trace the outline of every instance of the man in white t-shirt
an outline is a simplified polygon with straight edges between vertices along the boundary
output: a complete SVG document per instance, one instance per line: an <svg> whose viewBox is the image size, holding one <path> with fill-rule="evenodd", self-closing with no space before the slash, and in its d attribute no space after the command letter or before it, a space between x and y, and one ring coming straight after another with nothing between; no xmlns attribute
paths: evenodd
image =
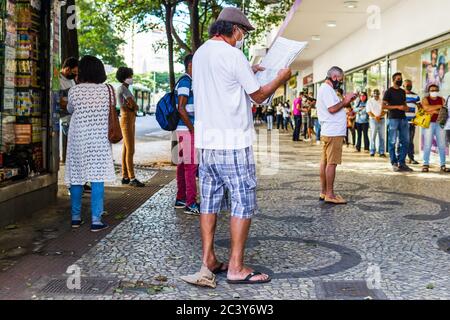
<svg viewBox="0 0 450 320"><path fill-rule="evenodd" d="M369 99L367 105L366 110L370 118L369 121L371 133L370 148L370 154L372 157L375 156L376 150L376 141L377 135L379 140L379 145L378 149L380 157L386 157L385 152L385 134L386 130L385 121L385 117L386 113L382 108L382 100L380 97L380 92L377 88L373 92L373 98Z"/></svg>
<svg viewBox="0 0 450 320"><path fill-rule="evenodd" d="M334 183L337 165L341 164L342 160L342 148L347 129L347 118L344 108L352 102L356 98L355 94L347 94L341 102L336 92L342 85L344 77L344 73L342 69L338 67L333 67L328 71L326 81L320 87L318 91L317 102L316 106L321 127L321 139L323 144L323 148L320 172L321 184L321 190L320 200L328 203L337 204L346 204L347 202L341 196L334 194Z"/></svg>
<svg viewBox="0 0 450 320"><path fill-rule="evenodd" d="M78 59L72 57L68 57L64 62L61 69L59 78L60 86L60 105L61 109L60 113L61 131L61 138L62 140L60 145L62 150L61 160L65 164L66 157L68 132L70 123L71 115L67 112L68 94L69 90L77 84L75 80L78 74Z"/></svg>
<svg viewBox="0 0 450 320"><path fill-rule="evenodd" d="M228 272L227 281L232 284L265 283L271 280L268 275L259 273L244 265L244 251L252 217L256 210L256 172L252 146L255 136L251 106L251 100L258 104L262 103L275 92L278 87L290 79L291 73L289 69L280 70L277 77L269 84L262 86L257 81L255 73L263 69L257 65L252 68L240 48L248 32L254 29L243 13L237 8L224 8L216 21L209 29L211 38L196 51L193 61L193 89L195 96L195 145L199 152L200 161L199 178L201 193L200 218L203 246L203 263L201 274ZM217 261L213 247L217 217L217 213L223 208L225 194L229 194L231 201L231 248L229 266Z"/></svg>

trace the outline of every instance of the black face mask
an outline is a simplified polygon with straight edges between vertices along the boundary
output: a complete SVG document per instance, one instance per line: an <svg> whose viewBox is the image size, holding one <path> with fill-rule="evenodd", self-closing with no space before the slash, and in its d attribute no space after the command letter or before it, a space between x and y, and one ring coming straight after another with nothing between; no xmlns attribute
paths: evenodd
<svg viewBox="0 0 450 320"><path fill-rule="evenodd" d="M403 83L403 80L398 80L395 82L397 86L401 87Z"/></svg>
<svg viewBox="0 0 450 320"><path fill-rule="evenodd" d="M412 90L412 86L406 86L406 88L409 92L410 91Z"/></svg>
<svg viewBox="0 0 450 320"><path fill-rule="evenodd" d="M74 80L76 77L76 75L72 73L68 75L65 77L69 80Z"/></svg>
<svg viewBox="0 0 450 320"><path fill-rule="evenodd" d="M330 78L328 79L332 82L333 86L333 89L336 90L340 89L342 87L343 83L337 80L333 80Z"/></svg>

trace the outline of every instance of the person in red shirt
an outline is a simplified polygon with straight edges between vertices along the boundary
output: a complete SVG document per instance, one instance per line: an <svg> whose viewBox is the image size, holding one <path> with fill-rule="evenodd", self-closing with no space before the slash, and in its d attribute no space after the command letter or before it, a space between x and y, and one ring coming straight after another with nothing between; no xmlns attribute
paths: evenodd
<svg viewBox="0 0 450 320"><path fill-rule="evenodd" d="M429 128L423 129L424 145L423 167L421 172L429 172L430 164L430 155L432 146L433 138L436 138L439 153L440 163L440 171L446 173L450 172L450 168L446 168L445 161L446 163L446 144L445 131L437 122L440 111L445 105L445 99L439 96L439 85L431 84L428 88L429 96L423 98L422 103L424 110L431 115L431 122Z"/></svg>

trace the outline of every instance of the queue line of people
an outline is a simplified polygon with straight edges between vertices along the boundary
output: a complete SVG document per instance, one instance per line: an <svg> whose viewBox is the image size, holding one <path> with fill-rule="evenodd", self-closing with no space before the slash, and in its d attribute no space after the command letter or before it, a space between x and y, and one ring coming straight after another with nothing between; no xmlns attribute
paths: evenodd
<svg viewBox="0 0 450 320"><path fill-rule="evenodd" d="M393 77L393 85L381 96L380 89L374 89L371 97L365 92L358 94L352 102L344 107L346 115L346 133L344 137L344 145L354 147L356 152L366 152L373 158L377 153L381 158L386 158L386 132L388 136L388 150L392 167L395 172L405 171L409 172L414 171L406 163L407 157L410 164L419 165L415 157L415 148L414 141L417 129L414 119L418 111L422 109L431 116L429 128L422 128L423 140L423 161L422 172L430 172L430 157L433 141L436 140L440 163L440 172L449 173L450 169L446 167L446 146L450 138L450 121L438 123L438 118L442 108L448 109L448 101L450 97L446 99L439 94L439 86L435 84L428 85L427 94L422 100L413 90L412 80L403 80L402 73L396 73ZM321 124L317 116L316 100L302 92L294 101L292 107L289 101L278 104L277 109L280 117L286 117L281 124L282 133L288 131L288 116L294 127L293 132L293 141L300 141L300 134L303 134L305 141L311 141L316 135L316 142L320 145L320 132ZM340 101L344 101L344 93L342 88L337 88L336 94ZM290 117L291 109L294 116L292 121Z"/></svg>

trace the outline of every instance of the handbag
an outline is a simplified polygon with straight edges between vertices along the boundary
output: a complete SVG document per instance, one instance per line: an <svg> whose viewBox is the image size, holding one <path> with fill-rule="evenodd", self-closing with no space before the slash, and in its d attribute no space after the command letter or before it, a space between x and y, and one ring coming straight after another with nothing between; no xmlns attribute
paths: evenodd
<svg viewBox="0 0 450 320"><path fill-rule="evenodd" d="M417 126L421 127L426 129L429 128L431 121L431 115L428 113L422 108L418 108L416 115L412 122Z"/></svg>
<svg viewBox="0 0 450 320"><path fill-rule="evenodd" d="M450 99L450 95L448 99L447 98L447 102L440 110L440 112L437 119L437 123L443 128L444 128L447 122L449 113L448 112L449 103Z"/></svg>
<svg viewBox="0 0 450 320"><path fill-rule="evenodd" d="M119 118L116 109L116 100L113 87L111 85L107 84L108 91L109 97L109 107L108 130L108 138L111 143L115 144L119 142L123 139L122 131L120 125Z"/></svg>

